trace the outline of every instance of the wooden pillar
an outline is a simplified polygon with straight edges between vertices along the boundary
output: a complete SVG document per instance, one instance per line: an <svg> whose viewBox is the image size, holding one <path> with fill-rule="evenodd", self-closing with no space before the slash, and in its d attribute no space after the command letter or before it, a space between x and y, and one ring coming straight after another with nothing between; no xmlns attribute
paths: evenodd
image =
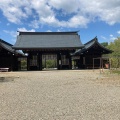
<svg viewBox="0 0 120 120"><path fill-rule="evenodd" d="M38 51L37 56L37 61L38 67L37 67L39 71L40 67L40 55Z"/></svg>
<svg viewBox="0 0 120 120"><path fill-rule="evenodd" d="M60 58L59 53L57 53L57 69L59 70L60 69L59 66L59 56Z"/></svg>
<svg viewBox="0 0 120 120"><path fill-rule="evenodd" d="M39 56L39 70L42 70L42 53L40 51Z"/></svg>
<svg viewBox="0 0 120 120"><path fill-rule="evenodd" d="M10 71L13 71L13 67L14 61L13 62L14 58L13 60L14 54L11 54L11 58L10 62L11 60L10 65L11 63L10 67Z"/></svg>
<svg viewBox="0 0 120 120"><path fill-rule="evenodd" d="M45 66L46 69L46 56L48 55L45 55L45 60L44 58L45 62L44 60Z"/></svg>
<svg viewBox="0 0 120 120"><path fill-rule="evenodd" d="M101 68L102 61L100 57L100 59L100 70Z"/></svg>
<svg viewBox="0 0 120 120"><path fill-rule="evenodd" d="M77 66L80 70L81 67L83 69L84 68L83 65L83 54L82 56L81 54L80 59L77 60Z"/></svg>
<svg viewBox="0 0 120 120"><path fill-rule="evenodd" d="M93 71L94 69L94 57L93 59Z"/></svg>
<svg viewBox="0 0 120 120"><path fill-rule="evenodd" d="M61 68L62 63L61 60L61 53L57 53L57 69L60 70Z"/></svg>
<svg viewBox="0 0 120 120"><path fill-rule="evenodd" d="M72 69L72 60L70 54L69 57L69 69Z"/></svg>
<svg viewBox="0 0 120 120"><path fill-rule="evenodd" d="M27 71L31 70L30 69L30 54L28 54L27 59Z"/></svg>
<svg viewBox="0 0 120 120"><path fill-rule="evenodd" d="M16 65L15 63L16 69L14 70L18 71L18 55L15 60L16 62L15 61Z"/></svg>

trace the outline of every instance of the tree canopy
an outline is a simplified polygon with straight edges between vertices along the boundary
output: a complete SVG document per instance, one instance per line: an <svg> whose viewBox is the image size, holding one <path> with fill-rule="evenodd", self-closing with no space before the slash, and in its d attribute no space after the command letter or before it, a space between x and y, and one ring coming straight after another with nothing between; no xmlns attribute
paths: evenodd
<svg viewBox="0 0 120 120"><path fill-rule="evenodd" d="M106 56L110 57L109 61L110 59L110 66L113 68L120 68L120 37L119 37L117 38L113 41L114 42L109 43L107 47L105 48L111 49L109 50L114 51L110 54L102 55L106 57L108 57Z"/></svg>
<svg viewBox="0 0 120 120"><path fill-rule="evenodd" d="M113 51L110 55L112 57L120 57L120 37L118 37L118 38L113 41L115 42L111 42L107 47L109 49Z"/></svg>
<svg viewBox="0 0 120 120"><path fill-rule="evenodd" d="M108 42L105 42L101 43L102 46L107 47L108 46Z"/></svg>

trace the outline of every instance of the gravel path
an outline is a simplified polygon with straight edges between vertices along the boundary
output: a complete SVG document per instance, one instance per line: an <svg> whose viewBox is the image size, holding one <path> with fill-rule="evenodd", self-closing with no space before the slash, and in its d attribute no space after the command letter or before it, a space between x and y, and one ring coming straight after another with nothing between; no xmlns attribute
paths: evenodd
<svg viewBox="0 0 120 120"><path fill-rule="evenodd" d="M71 70L59 71L46 71L22 72L18 72L0 73L0 77L5 77L6 81L4 82L0 82L0 120L120 120L120 84L113 84L101 82L103 80L98 70L94 71L90 70Z"/></svg>

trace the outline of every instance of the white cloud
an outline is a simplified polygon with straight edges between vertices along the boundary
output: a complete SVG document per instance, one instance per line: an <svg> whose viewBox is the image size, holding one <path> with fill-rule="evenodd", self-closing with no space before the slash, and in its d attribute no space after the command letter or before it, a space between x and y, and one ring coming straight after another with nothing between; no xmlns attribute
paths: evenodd
<svg viewBox="0 0 120 120"><path fill-rule="evenodd" d="M66 12L71 13L73 12L83 15L84 18L86 18L86 14L88 19L89 17L89 21L91 21L95 19L96 17L103 21L104 21L109 24L112 25L116 23L120 23L120 15L119 17L120 11L120 0L115 0L117 1L111 0L96 0L89 2L87 1L89 0L68 0L70 1L66 0L57 1L53 0L50 0L50 5L57 9L61 9ZM67 4L69 5L66 5Z"/></svg>
<svg viewBox="0 0 120 120"><path fill-rule="evenodd" d="M86 27L89 22L95 21L98 19L105 22L110 25L112 25L116 23L120 23L120 0L95 0L88 2L88 0L43 0L29 0L25 1L15 0L0 0L0 9L3 13L3 14L10 22L18 24L28 20L31 20L28 22L32 24L30 25L35 28L38 28L41 24L45 24L54 26L58 27ZM67 18L68 15L72 16L67 19L60 19L60 14L64 14ZM35 17L35 21L34 19Z"/></svg>
<svg viewBox="0 0 120 120"><path fill-rule="evenodd" d="M106 40L108 39L104 36L101 36L102 39Z"/></svg>
<svg viewBox="0 0 120 120"><path fill-rule="evenodd" d="M18 32L17 31L13 31L3 30L3 32L10 35L11 37L16 38L16 37L18 34ZM23 27L24 28L18 28L18 31L25 32L35 32L35 30L34 29L28 30L27 29Z"/></svg>
<svg viewBox="0 0 120 120"><path fill-rule="evenodd" d="M120 34L120 31L117 31L118 34Z"/></svg>
<svg viewBox="0 0 120 120"><path fill-rule="evenodd" d="M102 36L100 37L109 43L114 42L115 38L116 39L118 38L116 37L112 34L109 34L111 35L104 37L106 36Z"/></svg>
<svg viewBox="0 0 120 120"><path fill-rule="evenodd" d="M35 28L39 28L39 24L40 24L38 20L34 20L30 22L32 23L29 24L30 27Z"/></svg>
<svg viewBox="0 0 120 120"><path fill-rule="evenodd" d="M110 41L113 41L118 38L114 37L110 37Z"/></svg>
<svg viewBox="0 0 120 120"><path fill-rule="evenodd" d="M46 32L53 32L51 30L47 30Z"/></svg>
<svg viewBox="0 0 120 120"><path fill-rule="evenodd" d="M58 29L57 32L61 32L62 31Z"/></svg>
<svg viewBox="0 0 120 120"><path fill-rule="evenodd" d="M111 33L109 40L109 42L113 42L115 39L118 39L113 35Z"/></svg>
<svg viewBox="0 0 120 120"><path fill-rule="evenodd" d="M80 4L78 3L80 3L79 0L49 0L49 2L48 2L50 6L51 6L56 9L61 10L63 10L63 12L68 13L74 13L78 12Z"/></svg>
<svg viewBox="0 0 120 120"><path fill-rule="evenodd" d="M110 33L110 37L113 37L112 33L111 35Z"/></svg>
<svg viewBox="0 0 120 120"><path fill-rule="evenodd" d="M16 0L0 0L0 9L2 10L3 14L8 20L9 21L13 23L16 23L17 24L21 22L21 20L28 17L28 14L25 14L28 12L25 12L24 7L24 6L28 6L29 4L29 2Z"/></svg>
<svg viewBox="0 0 120 120"><path fill-rule="evenodd" d="M67 21L60 21L53 16L50 16L46 18L42 17L41 20L42 23L54 26L59 27L65 27L70 28L68 27L73 28L77 28L78 26L81 27L86 27L87 25L88 22L89 24L89 19L86 18L82 16L76 16L78 15L74 16L70 19Z"/></svg>
<svg viewBox="0 0 120 120"><path fill-rule="evenodd" d="M3 30L3 32L7 34L13 38L11 39L12 43L15 43L17 34L18 34L17 31L13 31Z"/></svg>
<svg viewBox="0 0 120 120"><path fill-rule="evenodd" d="M54 16L54 13L51 8L47 3L46 1L48 0L32 0L31 3L31 8L35 10L35 11L38 15L39 19L41 17L47 18L46 17L50 16Z"/></svg>
<svg viewBox="0 0 120 120"><path fill-rule="evenodd" d="M34 29L28 30L27 29L23 27L24 28L18 28L17 30L21 32L35 32L35 30Z"/></svg>
<svg viewBox="0 0 120 120"><path fill-rule="evenodd" d="M17 36L17 32L16 31L12 31L4 30L2 31L4 32L15 38Z"/></svg>
<svg viewBox="0 0 120 120"><path fill-rule="evenodd" d="M71 27L78 27L78 26L82 27L86 27L89 22L89 19L86 18L82 16L77 15L79 16L73 16L68 22L68 26Z"/></svg>

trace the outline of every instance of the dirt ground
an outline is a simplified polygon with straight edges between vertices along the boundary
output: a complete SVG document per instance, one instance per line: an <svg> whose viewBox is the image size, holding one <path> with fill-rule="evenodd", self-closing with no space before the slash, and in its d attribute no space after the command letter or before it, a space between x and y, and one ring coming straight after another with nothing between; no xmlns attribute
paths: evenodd
<svg viewBox="0 0 120 120"><path fill-rule="evenodd" d="M110 74L109 71L105 70L104 73L100 73L100 70L94 70L96 71L90 70L54 70L52 71L40 71L18 72L0 72L0 120L120 120L120 76L116 74Z"/></svg>

